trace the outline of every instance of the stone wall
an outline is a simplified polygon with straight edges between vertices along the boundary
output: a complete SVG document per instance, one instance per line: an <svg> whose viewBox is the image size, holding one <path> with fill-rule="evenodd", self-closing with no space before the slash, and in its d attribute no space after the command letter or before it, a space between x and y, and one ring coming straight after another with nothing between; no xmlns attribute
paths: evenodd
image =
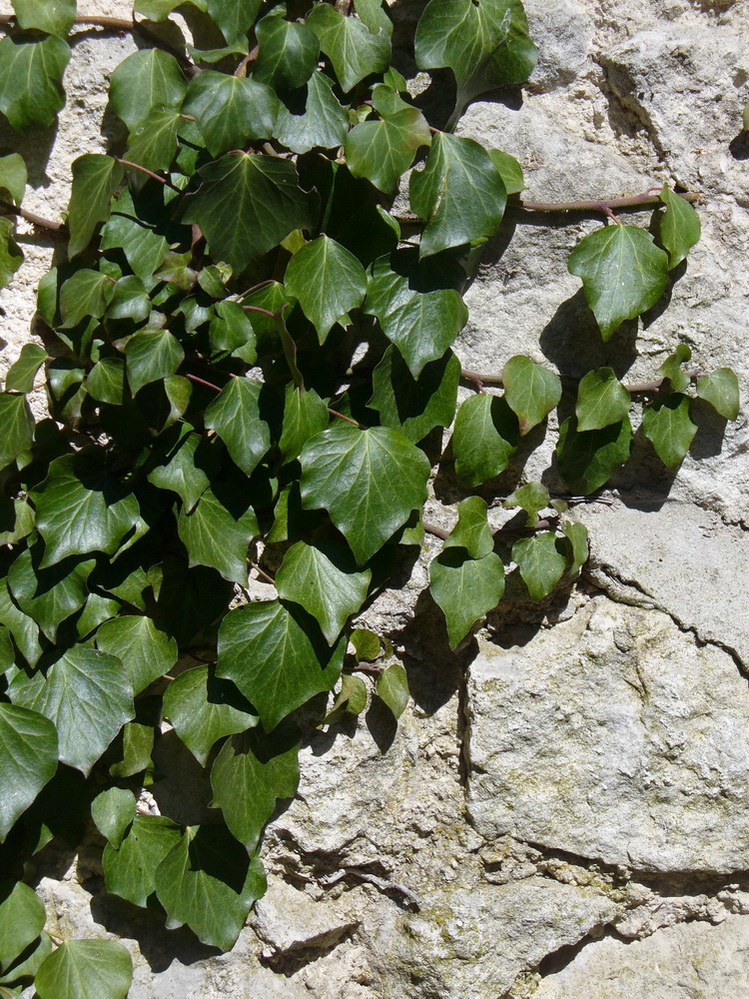
<svg viewBox="0 0 749 999"><path fill-rule="evenodd" d="M222 996L291 999L720 999L749 994L749 595L749 430L744 413L734 425L706 418L676 478L654 467L641 447L604 500L575 508L591 532L592 559L576 591L537 608L510 601L458 656L448 652L437 613L423 597L430 543L404 591L383 593L363 620L389 636L408 670L414 701L396 728L371 710L358 727L315 735L302 752L302 780L296 800L271 823L263 850L270 885L232 954L217 956L184 931L166 932L157 917L104 896L96 841L75 858L62 851L45 855L37 874L53 925L62 936L119 936L133 952L136 968L132 999ZM467 300L472 316L455 349L468 369L499 372L507 358L522 351L573 376L590 364L609 364L632 380L648 379L677 342L690 344L697 368L730 364L747 386L749 298L749 141L741 132L741 112L749 97L749 9L745 0L525 0L542 60L520 99L477 101L463 119L459 132L507 150L523 162L531 199L547 201L635 194L666 182L699 192L703 239L676 274L666 311L656 308L604 346L566 261L569 250L601 221L591 218L516 218L488 248ZM131 40L82 29L66 79L69 98L58 128L22 144L31 169L28 208L52 216L67 203L70 161L84 150L104 149L111 124L104 114L108 74L132 48ZM51 259L55 244L29 232L22 241L29 260L13 287L1 293L4 371L30 333L35 283ZM555 487L551 433L527 461L525 473ZM454 497L438 476L429 519L451 526ZM192 809L203 807L208 795L184 764ZM128 4L91 2L81 12L126 14ZM167 784L153 793L165 808L174 789Z"/></svg>

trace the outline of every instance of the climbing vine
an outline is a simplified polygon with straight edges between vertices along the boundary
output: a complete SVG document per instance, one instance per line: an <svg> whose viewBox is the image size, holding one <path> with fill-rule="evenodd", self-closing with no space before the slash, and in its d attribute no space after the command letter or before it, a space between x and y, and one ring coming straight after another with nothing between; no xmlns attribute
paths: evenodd
<svg viewBox="0 0 749 999"><path fill-rule="evenodd" d="M738 415L738 384L732 370L692 371L688 347L679 345L646 385L624 385L609 366L589 371L574 385L527 356L513 356L493 375L463 371L452 348L469 315L462 298L485 245L508 213L600 211L603 225L581 240L568 259L605 341L658 302L701 232L693 196L663 189L608 201L547 205L522 200L523 170L514 157L453 133L463 110L477 95L528 79L537 57L520 0L429 0L412 37L416 65L423 71L451 71L455 106L445 123L430 122L392 62L392 21L379 0L274 4L253 0L137 0L132 21L77 17L75 0L13 0L14 13L0 16L0 111L18 134L50 127L65 102L63 83L75 23L133 34L140 46L112 74L108 101L124 130L108 154L85 153L73 162L69 208L62 220L43 219L23 208L27 168L18 152L0 156L0 283L7 285L24 260L14 235L18 217L59 234L61 260L40 282L37 301L44 342L26 344L0 392L0 882L0 995L15 995L33 980L40 999L125 997L133 973L124 947L109 941L59 941L44 930L44 906L29 885L29 860L52 839L92 818L106 843L102 860L107 890L137 905L161 909L170 928L185 924L205 943L229 950L266 885L258 845L278 802L296 793L300 737L293 714L318 694L330 693L317 721L325 727L362 712L375 696L398 718L409 699L406 675L387 640L355 625L356 617L431 532L444 542L430 566L430 594L443 613L449 645L458 648L503 597L506 573L516 573L533 601L574 580L588 556L587 530L573 518L568 500L596 493L631 457L635 422L665 466L676 469L690 447L704 402L729 421ZM151 755L164 721L211 776L213 820L187 828L150 811L141 792L158 780ZM541 482L527 482L505 496L492 485L556 407L562 414L555 459L568 493L553 497ZM450 533L422 520L431 475L442 451L464 496ZM27 399L42 369L51 417L35 422ZM491 530L486 496L519 513L508 530ZM621 223L616 210L653 211L651 227ZM257 577L276 587L273 599L249 599L249 580ZM457 407L460 382L474 391Z"/></svg>

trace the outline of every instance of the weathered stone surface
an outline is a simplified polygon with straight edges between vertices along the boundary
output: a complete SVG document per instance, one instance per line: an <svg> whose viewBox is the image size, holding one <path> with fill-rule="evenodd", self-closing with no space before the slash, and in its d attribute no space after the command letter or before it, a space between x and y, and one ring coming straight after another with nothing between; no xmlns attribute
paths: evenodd
<svg viewBox="0 0 749 999"><path fill-rule="evenodd" d="M733 871L749 867L749 835L743 815L749 792L749 693L730 656L712 646L696 647L665 615L615 604L598 597L569 621L505 651L485 644L471 668L467 704L469 731L466 746L469 770L468 808L477 830L488 839L506 833L541 846L644 871Z"/></svg>
<svg viewBox="0 0 749 999"><path fill-rule="evenodd" d="M251 920L251 925L265 945L262 952L265 958L302 949L325 950L335 945L342 936L356 925L356 921L328 906L316 905L310 897L278 878L272 882L266 895L256 904Z"/></svg>

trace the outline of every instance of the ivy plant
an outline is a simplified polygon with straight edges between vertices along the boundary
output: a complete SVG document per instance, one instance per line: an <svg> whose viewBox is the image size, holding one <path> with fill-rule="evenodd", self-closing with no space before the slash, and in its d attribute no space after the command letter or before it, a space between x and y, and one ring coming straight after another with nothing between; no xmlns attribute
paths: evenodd
<svg viewBox="0 0 749 999"><path fill-rule="evenodd" d="M427 119L393 62L391 15L378 0L260 4L259 0L136 0L133 21L77 16L75 0L13 0L13 14L0 17L0 112L19 135L52 125L65 100L64 79L75 24L136 34L142 46L112 73L108 104L122 131L107 154L85 152L73 162L68 209L62 220L47 220L25 210L26 164L16 151L0 157L0 283L9 284L23 260L15 232L18 217L58 233L61 253L37 290L44 342L27 344L9 371L0 398L0 865L0 991L14 995L33 980L40 998L125 997L132 974L127 952L111 941L62 941L45 931L43 905L26 883L27 862L57 834L71 835L91 817L102 837L107 891L161 912L169 928L185 924L206 944L230 950L266 884L259 853L264 825L298 786L299 708L323 727L346 723L377 697L397 719L409 700L406 672L386 638L356 627L356 617L430 534L443 542L430 564L430 595L443 614L448 645L458 648L502 600L507 577L531 600L543 601L574 581L588 555L588 536L567 501L595 494L628 460L637 433L670 470L684 459L705 406L730 421L738 414L738 385L732 370L692 371L688 347L678 345L648 385L624 385L610 366L589 371L573 385L531 356L513 356L492 376L463 371L453 348L469 316L462 298L483 246L510 212L601 209L604 221L568 257L605 342L657 302L701 233L692 197L669 190L602 202L552 206L523 201L523 168L512 156L453 133L464 107L479 94L528 79L537 56L520 0L429 0L414 32L417 68L449 71L455 86L454 111L443 127ZM148 808L141 791L159 780L151 756L165 721L211 778L212 820L188 828ZM499 478L557 407L561 417L555 458L567 498L530 481L509 492ZM422 519L430 481L440 460L463 495L450 532ZM198 48L170 15L181 10L216 43ZM43 377L50 417L35 421L27 398ZM655 225L622 223L612 209L655 212ZM274 586L263 599L249 599L250 577Z"/></svg>

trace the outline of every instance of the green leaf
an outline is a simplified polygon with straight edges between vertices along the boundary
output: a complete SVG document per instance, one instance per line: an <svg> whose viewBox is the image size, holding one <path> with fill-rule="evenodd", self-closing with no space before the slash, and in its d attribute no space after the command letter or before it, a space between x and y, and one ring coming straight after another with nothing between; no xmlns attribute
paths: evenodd
<svg viewBox="0 0 749 999"><path fill-rule="evenodd" d="M297 299L304 313L316 328L320 344L324 343L331 328L337 321L343 321L349 311L362 305L367 289L367 278L361 263L349 251L326 235L322 235L304 246L294 255L288 264L284 281L288 292Z"/></svg>
<svg viewBox="0 0 749 999"><path fill-rule="evenodd" d="M125 350L127 377L133 397L145 386L175 374L184 359L184 351L178 340L167 330L147 330L136 333L128 342Z"/></svg>
<svg viewBox="0 0 749 999"><path fill-rule="evenodd" d="M393 663L383 671L376 683L376 693L391 711L396 720L400 718L407 706L410 695L406 670L400 663Z"/></svg>
<svg viewBox="0 0 749 999"><path fill-rule="evenodd" d="M347 715L356 717L366 708L368 697L367 685L358 677L345 674L341 678L341 688L330 709L322 720L321 725L330 725L337 724Z"/></svg>
<svg viewBox="0 0 749 999"><path fill-rule="evenodd" d="M443 356L467 321L468 311L458 292L450 288L424 292L410 289L408 279L391 270L386 257L375 264L363 308L366 314L377 316L384 335L397 346L415 380L419 377L426 364Z"/></svg>
<svg viewBox="0 0 749 999"><path fill-rule="evenodd" d="M89 269L83 269L75 272L62 286L60 294L60 308L63 329L68 329L76 326L86 317L100 318L105 312L115 293L116 281L104 273Z"/></svg>
<svg viewBox="0 0 749 999"><path fill-rule="evenodd" d="M563 523L562 529L565 536L569 542L571 551L572 558L569 573L573 578L589 558L588 532L584 525L574 522Z"/></svg>
<svg viewBox="0 0 749 999"><path fill-rule="evenodd" d="M58 737L54 724L40 713L21 706L0 702L0 842L4 841L18 818L32 803L42 789L55 774L58 762ZM1 930L0 939L7 948L7 937L3 939ZM5 962L7 958L0 956L0 961Z"/></svg>
<svg viewBox="0 0 749 999"><path fill-rule="evenodd" d="M556 534L549 532L543 532L533 537L516 541L512 548L512 558L517 564L532 600L541 600L550 594L561 578L566 568L566 559L558 549Z"/></svg>
<svg viewBox="0 0 749 999"><path fill-rule="evenodd" d="M658 456L667 468L675 468L682 460L688 451L697 429L690 417L691 399L680 393L675 393L663 399L657 399L643 408L642 419L642 432L652 443Z"/></svg>
<svg viewBox="0 0 749 999"><path fill-rule="evenodd" d="M512 156L498 149L487 149L489 154L502 179L507 196L522 192L525 188L523 171L519 162Z"/></svg>
<svg viewBox="0 0 749 999"><path fill-rule="evenodd" d="M188 826L182 838L157 868L155 877L157 897L166 910L168 929L187 923L202 943L227 950L232 948L245 922L252 903L265 893L266 881L259 859L255 858L250 862L245 849L221 826Z"/></svg>
<svg viewBox="0 0 749 999"><path fill-rule="evenodd" d="M126 124L131 132L156 108L164 110L179 110L187 90L187 82L174 56L157 48L139 50L129 56L117 66L110 80L110 104L113 110Z"/></svg>
<svg viewBox="0 0 749 999"><path fill-rule="evenodd" d="M532 72L537 60L537 49L529 37L527 20L521 0L431 0L420 18L415 37L415 58L420 69L451 68L458 84L456 108L461 109L473 98L484 92L514 83L524 82Z"/></svg>
<svg viewBox="0 0 749 999"><path fill-rule="evenodd" d="M214 796L211 806L221 808L229 830L249 852L257 847L263 828L274 812L277 800L291 798L296 794L299 778L299 736L292 727L285 730L277 730L270 737L256 731L249 731L242 735L235 735L224 744L211 768L211 780Z"/></svg>
<svg viewBox="0 0 749 999"><path fill-rule="evenodd" d="M39 712L56 724L59 740L59 757L61 761L79 770L86 776L124 724L134 716L133 695L130 680L124 673L120 659L95 650L78 646L68 651L51 667L45 679L36 673L32 683L23 685L17 691L11 685L11 695L14 703Z"/></svg>
<svg viewBox="0 0 749 999"><path fill-rule="evenodd" d="M191 513L181 512L178 519L178 534L188 553L190 566L202 565L214 568L228 581L246 588L248 576L247 560L249 544L259 533L258 524L254 511L245 498L238 503L230 500L230 510L211 489L207 489L201 496Z"/></svg>
<svg viewBox="0 0 749 999"><path fill-rule="evenodd" d="M99 999L125 999L130 988L133 972L131 955L121 943L108 940L75 940L63 942L44 962L38 972L34 983L39 999L90 999L95 996Z"/></svg>
<svg viewBox="0 0 749 999"><path fill-rule="evenodd" d="M109 842L115 849L119 849L126 832L136 816L136 802L135 795L129 790L116 787L111 787L98 795L91 804L91 816L98 830Z"/></svg>
<svg viewBox="0 0 749 999"><path fill-rule="evenodd" d="M200 497L210 485L209 475L215 474L215 458L206 441L200 434L196 433L186 424L180 428L181 433L175 445L170 447L161 464L152 469L147 477L149 482L158 488L174 491L182 500L184 509L188 512L192 510Z"/></svg>
<svg viewBox="0 0 749 999"><path fill-rule="evenodd" d="M223 440L233 460L246 475L251 475L270 447L270 432L267 423L261 419L259 411L259 400L262 384L249 378L232 378L219 395L207 408L205 414L205 427L213 431Z"/></svg>
<svg viewBox="0 0 749 999"><path fill-rule="evenodd" d="M70 233L68 252L71 258L79 253L87 247L98 223L107 221L110 215L112 195L122 181L123 169L119 162L113 157L99 154L87 154L77 158L72 165L72 187L68 213L68 222Z"/></svg>
<svg viewBox="0 0 749 999"><path fill-rule="evenodd" d="M151 223L139 218L133 200L133 195L129 188L125 188L112 207L112 214L102 230L101 250L121 248L129 264L135 274L145 282L149 281L155 271L159 269L168 251L169 245L163 235L154 230Z"/></svg>
<svg viewBox="0 0 749 999"><path fill-rule="evenodd" d="M322 432L306 443L301 455L302 470L301 493L303 506L309 509L326 508L331 519L350 545L358 564L364 564L405 523L413 510L421 507L426 499L430 463L424 454L397 431L383 427L363 429L337 425Z"/></svg>
<svg viewBox="0 0 749 999"><path fill-rule="evenodd" d="M401 175L412 165L416 152L420 147L431 143L431 134L426 120L418 109L412 107L380 121L357 124L347 135L345 141L345 154L348 167L353 177L365 177L377 188L387 194L395 193Z"/></svg>
<svg viewBox="0 0 749 999"><path fill-rule="evenodd" d="M34 528L34 511L30 504L22 498L1 497L0 502L0 545L13 545L28 536Z"/></svg>
<svg viewBox="0 0 749 999"><path fill-rule="evenodd" d="M233 355L239 357L248 364L253 364L257 358L256 345L256 338L253 326L247 314L238 303L230 301L216 302L215 315L210 324L209 333L211 348L215 351L232 351Z"/></svg>
<svg viewBox="0 0 749 999"><path fill-rule="evenodd" d="M20 27L25 30L34 29L63 38L67 35L74 22L76 14L76 0L11 0Z"/></svg>
<svg viewBox="0 0 749 999"><path fill-rule="evenodd" d="M494 539L488 521L486 501L481 498L474 496L462 500L458 505L458 520L455 526L444 543L444 548L457 547L464 549L472 559L480 559L492 552L494 548Z"/></svg>
<svg viewBox="0 0 749 999"><path fill-rule="evenodd" d="M0 579L0 623L9 631L18 650L31 667L35 666L42 653L39 630L35 622L21 611L12 600L6 579Z"/></svg>
<svg viewBox="0 0 749 999"><path fill-rule="evenodd" d="M692 353L690 348L685 344L679 344L676 349L661 365L658 370L658 374L669 380L671 388L677 392L682 392L690 385L690 376L682 369L682 365L691 359Z"/></svg>
<svg viewBox="0 0 749 999"><path fill-rule="evenodd" d="M246 39L247 34L253 23L261 5L261 0L206 0L207 10L211 18L219 28L228 44Z"/></svg>
<svg viewBox="0 0 749 999"><path fill-rule="evenodd" d="M182 831L168 817L136 815L118 847L111 843L106 846L102 857L107 891L141 907L146 907L149 897L156 891L155 876L156 870L169 853L181 843Z"/></svg>
<svg viewBox="0 0 749 999"><path fill-rule="evenodd" d="M41 543L37 543L19 554L8 572L8 585L15 601L23 612L34 619L42 631L50 640L55 641L59 625L83 606L88 596L87 580L95 565L95 560L91 559L84 562L66 560L46 569L40 569L44 548Z"/></svg>
<svg viewBox="0 0 749 999"><path fill-rule="evenodd" d="M128 275L117 280L113 297L108 307L106 315L111 319L130 319L137 324L149 318L152 307L152 302L141 279L135 275Z"/></svg>
<svg viewBox="0 0 749 999"><path fill-rule="evenodd" d="M499 557L492 552L479 559L470 558L468 553L458 548L449 548L432 561L430 568L430 593L445 615L450 646L454 650L469 633L474 624L499 603L504 592L504 567Z"/></svg>
<svg viewBox="0 0 749 999"><path fill-rule="evenodd" d="M632 429L628 418L599 430L578 432L575 417L569 417L560 427L556 453L559 470L573 494L585 495L594 492L605 484L614 472L628 460L632 446Z"/></svg>
<svg viewBox="0 0 749 999"><path fill-rule="evenodd" d="M434 427L449 427L455 414L458 386L461 374L460 363L452 351L447 351L444 356L425 365L418 378L414 378L398 350L392 346L387 348L382 359L375 368L372 377L373 394L367 405L379 413L381 425L397 428L408 440L416 443L424 439Z"/></svg>
<svg viewBox="0 0 749 999"><path fill-rule="evenodd" d="M23 262L24 258L23 252L16 242L14 224L10 219L0 217L0 289L6 287Z"/></svg>
<svg viewBox="0 0 749 999"><path fill-rule="evenodd" d="M332 651L321 641L316 640L280 601L256 602L229 612L219 629L217 676L232 680L257 711L266 731L270 731L292 711L318 692L331 690L340 674L346 642L342 640Z"/></svg>
<svg viewBox="0 0 749 999"><path fill-rule="evenodd" d="M474 140L439 132L434 138L424 170L412 172L410 183L410 202L413 211L426 221L420 244L420 257L430 256L442 250L478 240L484 241L494 234L502 221L506 202L506 191L502 178L489 153Z"/></svg>
<svg viewBox="0 0 749 999"><path fill-rule="evenodd" d="M739 382L735 373L731 368L724 367L715 370L709 376L697 378L696 389L697 396L703 399L711 405L720 416L727 420L737 420L740 408Z"/></svg>
<svg viewBox="0 0 749 999"><path fill-rule="evenodd" d="M342 90L347 93L358 83L370 74L384 72L389 67L391 51L390 36L384 31L372 32L357 18L344 15L333 7L321 3L313 6L306 23L313 29L319 39L321 49L330 59Z"/></svg>
<svg viewBox="0 0 749 999"><path fill-rule="evenodd" d="M4 970L29 946L35 941L44 928L46 917L44 905L32 888L20 882L1 881L0 886L0 971Z"/></svg>
<svg viewBox="0 0 749 999"><path fill-rule="evenodd" d="M121 759L109 766L109 773L114 777L123 779L128 778L153 768L151 757L153 751L155 736L154 728L150 725L131 722L124 726L122 733Z"/></svg>
<svg viewBox="0 0 749 999"><path fill-rule="evenodd" d="M460 481L471 488L480 485L504 471L517 448L519 433L517 417L507 404L505 399L484 392L471 397L464 402L458 411L452 439L452 449L455 460L455 472Z"/></svg>
<svg viewBox="0 0 749 999"><path fill-rule="evenodd" d="M239 734L256 725L259 718L249 710L249 706L234 685L225 680L217 679L213 667L199 666L187 670L179 675L168 688L164 696L163 707L164 716L170 721L180 739L200 763L205 766L211 750L218 740L228 735Z"/></svg>
<svg viewBox="0 0 749 999"><path fill-rule="evenodd" d="M5 386L6 392L17 392L25 394L32 391L37 373L48 357L46 349L35 344L27 343L22 347L19 357L10 368L7 375Z"/></svg>
<svg viewBox="0 0 749 999"><path fill-rule="evenodd" d="M193 7L204 12L206 11L206 0L136 0L133 7L134 12L141 14L146 18L155 22L163 21L171 12L184 4L188 4Z"/></svg>
<svg viewBox="0 0 749 999"><path fill-rule="evenodd" d="M541 482L530 482L514 490L502 503L505 508L519 507L527 513L526 527L534 527L538 520L538 514L541 510L550 505L550 496L547 488Z"/></svg>
<svg viewBox="0 0 749 999"><path fill-rule="evenodd" d="M173 638L156 626L149 617L134 615L124 615L104 623L96 632L96 645L99 650L119 659L132 686L134 694L138 694L155 680L165 675L176 664L178 657L177 645Z"/></svg>
<svg viewBox="0 0 749 999"><path fill-rule="evenodd" d="M560 379L555 373L522 355L516 355L506 363L503 372L503 382L505 390L505 398L509 406L518 417L520 432L523 436L545 419L548 414L558 403L561 398L562 391Z"/></svg>
<svg viewBox="0 0 749 999"><path fill-rule="evenodd" d="M239 78L212 71L203 71L190 82L183 110L194 117L211 155L215 157L234 149L241 149L250 142L269 139L274 136L280 107L280 102L271 88L251 78Z"/></svg>
<svg viewBox="0 0 749 999"><path fill-rule="evenodd" d="M115 405L122 405L124 400L125 368L124 360L117 358L104 358L96 363L87 377L85 384L88 394L95 400Z"/></svg>
<svg viewBox="0 0 749 999"><path fill-rule="evenodd" d="M27 182L27 171L25 161L19 153L11 153L0 157L0 192L5 192L14 205L20 205L23 199Z"/></svg>
<svg viewBox="0 0 749 999"><path fill-rule="evenodd" d="M327 149L339 147L344 143L348 129L348 115L346 109L341 106L333 93L333 82L321 72L314 72L307 82L306 101L303 112L298 112L281 106L275 134L282 145L294 152L301 154L317 147Z"/></svg>
<svg viewBox="0 0 749 999"><path fill-rule="evenodd" d="M37 527L45 543L45 555L41 567L51 565L70 555L85 555L96 552L112 555L118 550L124 538L138 523L140 514L137 500L127 487L106 472L106 457L93 447L71 455L64 455L50 463L48 476L33 494L37 512Z"/></svg>
<svg viewBox="0 0 749 999"><path fill-rule="evenodd" d="M628 415L631 403L631 395L617 378L612 368L604 367L587 373L579 383L575 410L579 431L597 430L621 421Z"/></svg>
<svg viewBox="0 0 749 999"><path fill-rule="evenodd" d="M326 428L329 422L329 417L326 405L314 390L304 390L288 384L285 391L282 432L279 441L279 447L286 462L297 458L307 440Z"/></svg>
<svg viewBox="0 0 749 999"><path fill-rule="evenodd" d="M568 266L570 273L581 278L586 299L597 321L604 342L608 341L624 320L635 318L653 306L661 298L668 281L668 255L654 244L652 235L643 229L613 223L584 237L569 257Z"/></svg>
<svg viewBox="0 0 749 999"><path fill-rule="evenodd" d="M668 266L669 270L674 268L686 258L691 248L699 241L701 234L701 224L700 219L693 207L683 198L671 191L664 185L660 193L660 199L666 206L666 211L660 219L659 238L669 257Z"/></svg>
<svg viewBox="0 0 749 999"><path fill-rule="evenodd" d="M256 25L255 32L259 48L259 52L254 71L254 77L260 82L269 84L275 91L290 91L304 85L316 69L320 48L317 36L311 28L306 25L287 21L276 13L272 12Z"/></svg>
<svg viewBox="0 0 749 999"><path fill-rule="evenodd" d="M275 580L279 595L283 600L297 603L317 620L329 645L333 645L338 638L348 618L360 609L365 600L371 579L371 571L348 573L343 571L320 550L300 540L287 551Z"/></svg>
<svg viewBox="0 0 749 999"><path fill-rule="evenodd" d="M71 56L71 49L65 40L52 36L41 38L34 35L6 36L0 43L0 110L15 130L22 133L46 129L54 122L57 114L65 104L65 95L62 85L62 78Z"/></svg>
<svg viewBox="0 0 749 999"><path fill-rule="evenodd" d="M213 258L225 261L239 274L252 261L272 249L292 231L309 227L313 223L309 196L300 189L294 163L277 157L249 154L233 155L229 154L199 170L204 183L197 193L186 198L182 220L199 225L206 236Z"/></svg>
<svg viewBox="0 0 749 999"><path fill-rule="evenodd" d="M14 991L3 990L3 986L7 985L11 987L21 988L23 984L22 979L34 979L43 961L52 953L54 946L52 939L44 930L40 935L20 957L6 972L0 979L0 995L7 995L14 999L18 993Z"/></svg>
<svg viewBox="0 0 749 999"><path fill-rule="evenodd" d="M177 152L178 144L178 133L184 121L177 109L156 107L132 129L124 158L130 162L135 163L153 172L164 171L169 169ZM138 171L131 171L130 184L137 189L146 182L147 176Z"/></svg>
<svg viewBox="0 0 749 999"><path fill-rule="evenodd" d="M0 468L4 468L15 461L17 457L30 448L33 441L34 429L34 421L25 396L2 392L0 396L0 426L3 430L0 434Z"/></svg>

